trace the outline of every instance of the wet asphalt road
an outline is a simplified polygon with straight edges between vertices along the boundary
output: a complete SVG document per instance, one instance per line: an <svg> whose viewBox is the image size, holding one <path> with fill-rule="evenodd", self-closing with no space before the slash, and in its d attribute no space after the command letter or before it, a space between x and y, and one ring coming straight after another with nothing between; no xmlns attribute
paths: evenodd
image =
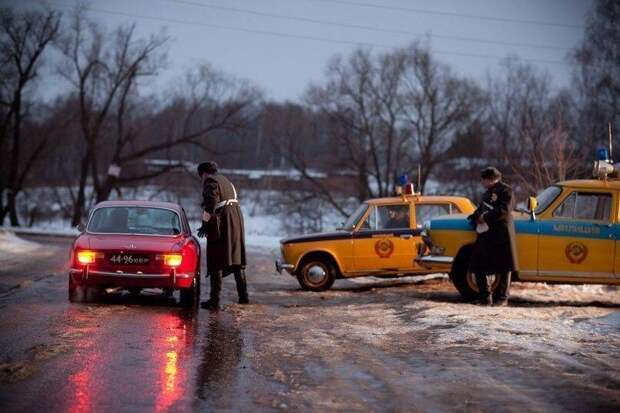
<svg viewBox="0 0 620 413"><path fill-rule="evenodd" d="M475 307L459 303L455 292L447 281L376 280L364 283L337 281L334 290L319 294L300 291L291 277L274 275L269 252L252 252L248 272L252 305L241 306L236 303L234 279L226 277L222 310L216 313L183 309L173 300L149 291L138 296L114 294L82 304L68 303L66 265L70 241L50 238L30 238L45 245L46 255L24 262L13 262L0 270L0 411L222 411L322 410L373 411L618 411L620 407L620 331L602 329L599 335L565 335L581 349L564 354L553 347L539 347L535 331L529 339L527 331L509 331L521 344L488 345L483 337L469 337L455 343L447 333L457 325L449 319L464 316L497 317L510 311L517 320L527 313L548 323L582 322L620 309L620 296L614 293L612 300L550 303L531 301L527 292L511 310L469 309ZM418 328L430 313L450 309L442 322ZM203 299L209 291L203 279Z"/></svg>

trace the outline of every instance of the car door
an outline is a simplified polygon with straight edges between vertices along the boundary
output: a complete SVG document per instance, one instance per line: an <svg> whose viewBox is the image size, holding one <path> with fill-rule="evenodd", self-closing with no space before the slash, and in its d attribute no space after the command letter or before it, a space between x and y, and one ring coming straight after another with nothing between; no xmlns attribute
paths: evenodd
<svg viewBox="0 0 620 413"><path fill-rule="evenodd" d="M563 199L553 211L551 218L541 219L539 225L539 249L538 272L539 277L546 278L560 277L567 278L592 278L605 279L614 277L615 238L612 214L617 212L613 207L616 202L613 191L599 191L573 190Z"/></svg>
<svg viewBox="0 0 620 413"><path fill-rule="evenodd" d="M408 272L412 270L415 253L415 238L411 223L411 208L409 203L378 205L371 206L358 230L353 233L354 272L368 273L383 272Z"/></svg>

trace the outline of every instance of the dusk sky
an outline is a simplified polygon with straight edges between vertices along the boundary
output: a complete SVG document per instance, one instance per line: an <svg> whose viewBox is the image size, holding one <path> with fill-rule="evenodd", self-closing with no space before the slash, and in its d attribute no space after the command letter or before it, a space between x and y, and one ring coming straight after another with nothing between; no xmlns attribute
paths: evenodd
<svg viewBox="0 0 620 413"><path fill-rule="evenodd" d="M253 81L265 91L267 98L297 100L311 82L322 82L328 59L336 54L349 54L358 44L379 52L408 45L415 40L429 40L435 56L452 67L457 73L479 80L498 69L501 58L513 53L550 72L556 87L566 85L570 80L570 68L566 63L566 54L582 39L586 15L591 6L590 0L475 0L461 1L437 0L113 0L87 2L91 7L89 16L111 29L119 24L135 22L139 33L144 36L165 29L172 39L169 45L169 66L160 82L165 82L181 73L183 69L202 62L208 62L227 73ZM21 8L45 4L68 15L76 3L70 0L47 1L29 0L0 0L0 4Z"/></svg>

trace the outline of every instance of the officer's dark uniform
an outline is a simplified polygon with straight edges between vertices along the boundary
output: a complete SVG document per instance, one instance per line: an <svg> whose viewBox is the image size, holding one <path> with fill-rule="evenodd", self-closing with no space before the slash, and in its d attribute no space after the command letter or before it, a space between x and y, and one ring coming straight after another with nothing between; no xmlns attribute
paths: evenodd
<svg viewBox="0 0 620 413"><path fill-rule="evenodd" d="M511 212L514 204L511 187L499 180L494 186L488 189L484 194L480 205L469 218L475 222L480 215L489 228L486 232L478 234L469 264L469 271L475 274L477 283L480 290L480 301L484 303L492 303L490 286L487 276L493 274L501 279L494 296L497 303L505 303L509 294L511 271L517 271L517 262L514 226ZM492 178L491 172L502 176L495 168L487 168L483 173L482 178Z"/></svg>
<svg viewBox="0 0 620 413"><path fill-rule="evenodd" d="M207 308L217 308L219 304L219 299L223 277L232 273L234 274L240 303L244 304L249 302L245 273L246 259L243 216L237 198L236 190L231 182L217 171L217 165L212 162L206 162L199 165L198 169L199 175L206 173L207 177L203 181L203 210L212 216L207 223L203 221L203 225L199 231L199 236L207 234L207 269L210 279L210 300L201 304Z"/></svg>

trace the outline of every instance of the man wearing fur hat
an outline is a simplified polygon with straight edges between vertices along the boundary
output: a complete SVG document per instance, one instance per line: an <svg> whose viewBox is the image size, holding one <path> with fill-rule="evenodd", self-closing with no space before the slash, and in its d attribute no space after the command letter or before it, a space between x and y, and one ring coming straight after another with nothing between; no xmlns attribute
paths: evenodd
<svg viewBox="0 0 620 413"><path fill-rule="evenodd" d="M249 304L245 272L246 256L244 234L244 219L237 198L237 194L234 186L228 179L219 173L216 162L203 162L198 167L198 173L203 183L203 212L202 225L198 232L199 237L207 237L207 271L210 278L210 300L201 303L201 307L213 310L219 309L219 302L223 276L234 274L240 304Z"/></svg>
<svg viewBox="0 0 620 413"><path fill-rule="evenodd" d="M500 306L507 305L511 276L511 272L517 269L516 247L514 225L511 212L514 205L511 187L500 180L502 176L499 170L493 167L487 167L481 173L482 184L486 191L478 208L468 218L475 224L478 234L469 264L469 272L475 274L480 293L477 303L485 305L495 304ZM489 276L499 277L499 283L492 297Z"/></svg>

